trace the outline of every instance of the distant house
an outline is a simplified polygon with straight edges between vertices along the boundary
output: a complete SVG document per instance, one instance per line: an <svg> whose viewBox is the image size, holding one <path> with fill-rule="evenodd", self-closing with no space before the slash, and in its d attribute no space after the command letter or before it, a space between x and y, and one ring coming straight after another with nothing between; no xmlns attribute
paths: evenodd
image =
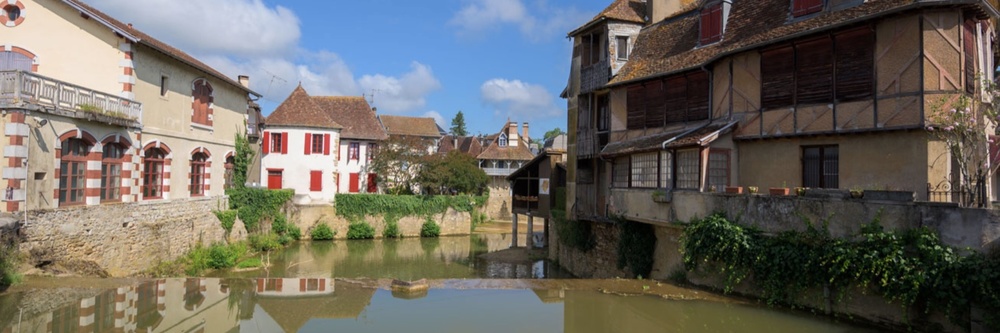
<svg viewBox="0 0 1000 333"><path fill-rule="evenodd" d="M325 96L312 98L324 110L331 113L336 121L343 126L340 137L337 162L338 175L336 181L338 188L338 193L359 193L363 192L372 193L378 192L377 175L369 170L369 162L380 143L389 137L377 118L375 111L363 97L345 96Z"/></svg>
<svg viewBox="0 0 1000 333"><path fill-rule="evenodd" d="M534 156L529 147L530 138L528 134L528 123L523 123L522 133L518 133L518 127L516 122L508 122L498 133L491 135L488 143L477 157L480 165L491 179L491 187L507 188L506 177L519 168L526 162L531 160Z"/></svg>
<svg viewBox="0 0 1000 333"><path fill-rule="evenodd" d="M264 185L271 189L287 188L295 190L299 202L331 202L337 192L337 154L336 143L340 141L340 135L344 126L335 121L333 113L323 109L300 85L270 114L263 136L261 179Z"/></svg>
<svg viewBox="0 0 1000 333"><path fill-rule="evenodd" d="M456 150L476 158L484 149L483 144L484 138L473 136L463 136L445 135L439 142L437 152L440 154L446 154L454 150Z"/></svg>
<svg viewBox="0 0 1000 333"><path fill-rule="evenodd" d="M420 140L426 142L426 153L431 154L436 153L436 148L445 132L435 121L433 118L384 115L377 116L390 137L405 137Z"/></svg>

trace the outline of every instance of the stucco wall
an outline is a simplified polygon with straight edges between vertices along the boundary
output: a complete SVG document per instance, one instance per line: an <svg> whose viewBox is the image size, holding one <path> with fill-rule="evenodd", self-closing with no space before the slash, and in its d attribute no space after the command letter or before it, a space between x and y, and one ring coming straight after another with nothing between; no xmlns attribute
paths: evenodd
<svg viewBox="0 0 1000 333"><path fill-rule="evenodd" d="M51 261L59 263L93 263L107 271L111 276L126 276L149 268L160 262L174 259L184 254L199 242L206 244L223 241L226 233L212 210L228 207L227 197L130 203L29 212L28 225L21 228L24 239L21 248L22 252L29 253L35 264L41 261Z"/></svg>
<svg viewBox="0 0 1000 333"><path fill-rule="evenodd" d="M268 171L272 169L282 170L282 184L278 184L278 188L293 189L296 195L295 201L300 203L321 202L332 202L337 192L336 178L337 166L336 159L337 147L336 143L339 139L339 131L307 128L279 127L271 127L266 131L272 135L287 133L287 143L288 151L284 153L277 153L272 151L268 154L261 154L260 178L264 187L269 187ZM322 153L305 155L305 137L308 134L330 135L330 154L326 156ZM322 171L322 191L311 191L311 171Z"/></svg>
<svg viewBox="0 0 1000 333"><path fill-rule="evenodd" d="M337 167L339 175L338 193L350 193L350 174L355 173L359 174L358 187L358 193L367 193L367 178L369 162L368 157L370 153L368 148L370 143L376 143L376 141L346 138L342 138L338 143L339 149L339 160L337 163ZM349 147L352 142L359 143L359 160L351 160L349 154Z"/></svg>

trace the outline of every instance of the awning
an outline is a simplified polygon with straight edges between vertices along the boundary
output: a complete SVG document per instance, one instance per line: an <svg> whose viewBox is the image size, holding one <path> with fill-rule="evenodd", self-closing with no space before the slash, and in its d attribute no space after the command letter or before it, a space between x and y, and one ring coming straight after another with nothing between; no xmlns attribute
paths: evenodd
<svg viewBox="0 0 1000 333"><path fill-rule="evenodd" d="M672 149L696 146L707 146L719 137L732 131L737 122L711 123L698 128L682 128L609 144L601 152L601 157L611 157L656 151L666 149Z"/></svg>

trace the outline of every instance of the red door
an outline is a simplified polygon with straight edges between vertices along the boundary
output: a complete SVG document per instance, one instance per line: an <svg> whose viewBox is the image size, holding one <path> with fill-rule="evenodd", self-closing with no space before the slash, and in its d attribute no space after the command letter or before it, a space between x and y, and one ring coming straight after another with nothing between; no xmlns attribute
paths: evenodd
<svg viewBox="0 0 1000 333"><path fill-rule="evenodd" d="M367 189L368 193L376 193L377 191L377 175L373 173L369 173L367 176Z"/></svg>
<svg viewBox="0 0 1000 333"><path fill-rule="evenodd" d="M352 193L358 193L359 191L359 174L357 173L352 173L350 174L349 185L349 192Z"/></svg>
<svg viewBox="0 0 1000 333"><path fill-rule="evenodd" d="M282 189L282 170L268 170L268 189Z"/></svg>

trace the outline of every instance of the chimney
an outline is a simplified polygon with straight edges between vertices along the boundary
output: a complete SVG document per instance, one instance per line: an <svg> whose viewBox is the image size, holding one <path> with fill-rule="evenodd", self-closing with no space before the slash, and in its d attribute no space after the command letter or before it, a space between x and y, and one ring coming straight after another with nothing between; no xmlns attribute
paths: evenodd
<svg viewBox="0 0 1000 333"><path fill-rule="evenodd" d="M530 136L529 135L529 123L527 122L523 122L522 129L522 137L524 137L526 142L530 142L531 140Z"/></svg>
<svg viewBox="0 0 1000 333"><path fill-rule="evenodd" d="M685 8L687 8L696 1L693 0L649 0L646 4L646 16L649 18L647 23L654 24L675 15Z"/></svg>
<svg viewBox="0 0 1000 333"><path fill-rule="evenodd" d="M238 82L243 86L249 89L250 87L250 83L249 76L245 75L239 75L238 78Z"/></svg>
<svg viewBox="0 0 1000 333"><path fill-rule="evenodd" d="M453 136L453 149L457 150L461 150L459 148L459 143L458 145L459 139L458 141L458 136L454 135Z"/></svg>
<svg viewBox="0 0 1000 333"><path fill-rule="evenodd" d="M507 132L508 146L511 147L516 147L518 144L518 133L517 122L508 122Z"/></svg>
<svg viewBox="0 0 1000 333"><path fill-rule="evenodd" d="M370 109L374 112L372 113L377 113L377 107L372 107L372 109Z"/></svg>

